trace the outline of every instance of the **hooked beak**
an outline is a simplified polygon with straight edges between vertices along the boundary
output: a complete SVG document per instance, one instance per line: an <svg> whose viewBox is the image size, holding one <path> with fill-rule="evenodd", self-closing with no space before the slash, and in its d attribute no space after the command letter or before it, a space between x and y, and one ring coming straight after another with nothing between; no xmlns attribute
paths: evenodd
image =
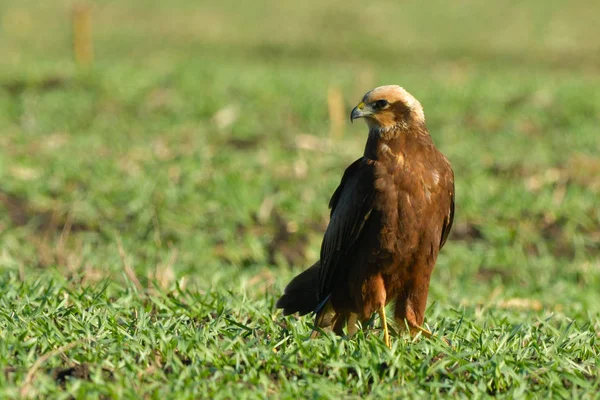
<svg viewBox="0 0 600 400"><path fill-rule="evenodd" d="M352 111L350 117L351 123L355 119L361 118L371 114L371 113L366 110L365 109L365 104L364 102L360 102Z"/></svg>

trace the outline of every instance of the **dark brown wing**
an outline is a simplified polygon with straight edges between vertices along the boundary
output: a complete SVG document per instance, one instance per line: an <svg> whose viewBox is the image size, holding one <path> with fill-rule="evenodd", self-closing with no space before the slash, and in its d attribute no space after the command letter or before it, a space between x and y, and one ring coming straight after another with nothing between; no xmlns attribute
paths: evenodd
<svg viewBox="0 0 600 400"><path fill-rule="evenodd" d="M443 247L448 237L451 230L454 219L455 204L454 199L454 184L452 181L452 186L450 194L450 208L447 217L444 219L440 244L440 249Z"/></svg>
<svg viewBox="0 0 600 400"><path fill-rule="evenodd" d="M320 258L321 266L319 277L319 286L318 297L321 302L330 294L332 287L332 278L336 275L339 268L343 268L340 263L349 248L354 245L361 233L362 229L372 210L375 193L373 185L374 179L373 162L363 157L356 161L347 168L338 187L330 200L331 218L322 242Z"/></svg>

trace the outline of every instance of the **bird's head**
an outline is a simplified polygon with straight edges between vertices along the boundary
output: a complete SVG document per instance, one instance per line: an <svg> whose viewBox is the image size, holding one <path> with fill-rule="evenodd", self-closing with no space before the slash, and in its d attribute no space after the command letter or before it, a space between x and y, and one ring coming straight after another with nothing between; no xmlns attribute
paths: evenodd
<svg viewBox="0 0 600 400"><path fill-rule="evenodd" d="M408 129L414 126L423 124L425 120L423 110L421 105L414 97L401 87L396 85L389 85L375 88L365 94L362 100L351 112L351 121L358 118L365 118L370 130L388 131L399 128L402 129Z"/></svg>

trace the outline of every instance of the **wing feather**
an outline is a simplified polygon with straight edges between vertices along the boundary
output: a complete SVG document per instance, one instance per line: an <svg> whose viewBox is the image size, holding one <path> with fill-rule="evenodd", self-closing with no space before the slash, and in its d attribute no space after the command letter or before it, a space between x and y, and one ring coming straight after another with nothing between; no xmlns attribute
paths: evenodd
<svg viewBox="0 0 600 400"><path fill-rule="evenodd" d="M319 299L323 299L330 294L334 277L343 266L339 265L346 254L359 238L365 223L371 214L375 194L373 185L374 179L373 162L363 157L356 161L347 168L338 187L330 200L331 218L322 243L321 252L321 268L319 276Z"/></svg>
<svg viewBox="0 0 600 400"><path fill-rule="evenodd" d="M452 190L450 193L450 206L447 217L445 218L443 223L441 239L439 248L441 249L444 245L448 237L452 227L454 219L455 206L454 195L454 184L452 184Z"/></svg>

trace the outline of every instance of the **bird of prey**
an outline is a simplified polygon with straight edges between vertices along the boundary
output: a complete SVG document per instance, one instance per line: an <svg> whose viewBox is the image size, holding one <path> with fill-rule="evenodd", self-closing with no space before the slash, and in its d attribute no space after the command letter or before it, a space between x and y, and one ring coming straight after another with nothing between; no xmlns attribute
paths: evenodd
<svg viewBox="0 0 600 400"><path fill-rule="evenodd" d="M395 85L377 87L365 94L362 100L351 112L351 120L364 117L369 129L364 155L347 168L329 203L331 209L330 220L322 242L320 258L315 264L294 278L287 286L277 305L287 315L297 312L302 316L312 311L316 312L314 338L319 328L333 331L341 335L345 326L350 336L357 330L356 322L366 323L376 311L380 315L386 346L391 346L384 307L390 302L395 302L395 320L401 327L408 327L411 333L421 332L428 337L432 334L422 327L431 274L439 252L448 237L454 219L454 175L450 163L436 147L427 129L421 104L403 88Z"/></svg>

